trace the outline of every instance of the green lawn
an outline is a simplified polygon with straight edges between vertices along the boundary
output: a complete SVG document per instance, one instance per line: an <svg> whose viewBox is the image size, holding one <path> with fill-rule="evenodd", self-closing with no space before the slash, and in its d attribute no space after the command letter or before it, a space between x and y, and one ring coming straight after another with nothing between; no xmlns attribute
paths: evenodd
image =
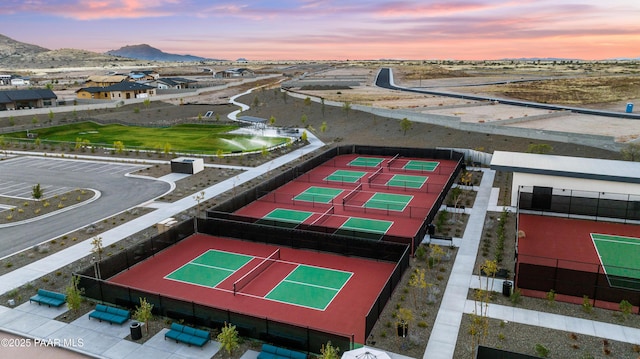
<svg viewBox="0 0 640 359"><path fill-rule="evenodd" d="M61 141L75 143L79 140L88 140L90 144L111 147L115 141L122 141L126 149L128 148L139 147L144 149L163 150L168 143L171 151L216 154L219 149L226 153L237 151L260 151L265 147L269 147L287 142L287 138L228 134L228 132L237 129L238 126L202 124L186 124L160 128L148 127L127 126L118 124L102 125L92 122L84 122L30 131L38 134L38 138L42 141ZM8 133L4 136L18 138L26 138L26 132Z"/></svg>

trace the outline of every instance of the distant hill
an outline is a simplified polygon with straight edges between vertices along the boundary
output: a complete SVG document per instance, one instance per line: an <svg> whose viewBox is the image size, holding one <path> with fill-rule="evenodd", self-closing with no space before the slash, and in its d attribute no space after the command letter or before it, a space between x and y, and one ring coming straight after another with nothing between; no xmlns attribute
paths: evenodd
<svg viewBox="0 0 640 359"><path fill-rule="evenodd" d="M51 50L39 46L20 42L3 35L0 35L0 59L4 59L10 57L30 56L49 51Z"/></svg>
<svg viewBox="0 0 640 359"><path fill-rule="evenodd" d="M0 66L3 67L17 69L47 69L71 67L95 67L127 65L136 64L135 60L124 59L108 55L85 50L73 49L65 49L51 50L35 45L24 43L0 34Z"/></svg>
<svg viewBox="0 0 640 359"><path fill-rule="evenodd" d="M147 44L141 44L139 45L130 45L122 47L120 49L108 51L107 54L114 56L118 56L127 58L154 61L177 62L190 62L209 61L214 60L191 55L185 55L166 53Z"/></svg>

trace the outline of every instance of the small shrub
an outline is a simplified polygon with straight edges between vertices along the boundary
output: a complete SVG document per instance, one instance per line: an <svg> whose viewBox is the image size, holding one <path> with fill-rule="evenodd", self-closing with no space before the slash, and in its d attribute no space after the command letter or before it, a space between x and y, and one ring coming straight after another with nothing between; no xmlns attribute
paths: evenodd
<svg viewBox="0 0 640 359"><path fill-rule="evenodd" d="M428 327L428 323L425 322L425 321L421 321L417 323L418 327L422 328L426 328Z"/></svg>
<svg viewBox="0 0 640 359"><path fill-rule="evenodd" d="M505 337L506 336L502 333L500 333L498 334L498 338L500 341L504 341Z"/></svg>
<svg viewBox="0 0 640 359"><path fill-rule="evenodd" d="M550 306L556 305L555 304L556 294L554 290L552 288L546 295L547 304Z"/></svg>
<svg viewBox="0 0 640 359"><path fill-rule="evenodd" d="M541 357L546 358L548 357L550 352L548 348L541 344L536 344L535 346L535 350L537 354Z"/></svg>
<svg viewBox="0 0 640 359"><path fill-rule="evenodd" d="M592 313L593 309L593 305L591 302L591 301L587 295L584 295L583 298L582 308L585 313Z"/></svg>
<svg viewBox="0 0 640 359"><path fill-rule="evenodd" d="M619 308L625 318L632 312L633 306L631 303L626 300L622 300L619 305Z"/></svg>
<svg viewBox="0 0 640 359"><path fill-rule="evenodd" d="M516 305L520 303L522 299L521 296L521 291L520 289L516 287L510 296L510 300L512 303L512 304Z"/></svg>

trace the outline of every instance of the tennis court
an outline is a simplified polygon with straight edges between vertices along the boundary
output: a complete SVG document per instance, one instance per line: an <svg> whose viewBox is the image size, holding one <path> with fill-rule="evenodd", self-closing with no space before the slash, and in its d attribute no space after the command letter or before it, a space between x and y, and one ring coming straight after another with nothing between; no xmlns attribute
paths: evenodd
<svg viewBox="0 0 640 359"><path fill-rule="evenodd" d="M409 195L394 194L386 193L382 193L376 192L365 202L363 206L367 208L381 209L385 210L402 211L407 207L409 203L413 198L413 196Z"/></svg>
<svg viewBox="0 0 640 359"><path fill-rule="evenodd" d="M591 233L591 238L595 247L610 284L613 287L640 290L640 238L627 237L621 236Z"/></svg>
<svg viewBox="0 0 640 359"><path fill-rule="evenodd" d="M357 157L351 161L347 164L348 166L365 167L376 167L380 165L384 160L384 158L366 157Z"/></svg>
<svg viewBox="0 0 640 359"><path fill-rule="evenodd" d="M212 288L215 287L230 276L236 271L251 261L255 257L216 250L208 250L197 257L166 276L165 278L173 280Z"/></svg>
<svg viewBox="0 0 640 359"><path fill-rule="evenodd" d="M364 238L379 240L385 235L394 222L392 221L379 220L366 218L353 217L349 217L334 234L340 234L353 235Z"/></svg>
<svg viewBox="0 0 640 359"><path fill-rule="evenodd" d="M267 299L324 311L344 286L354 273L300 264L290 273L275 287L264 297Z"/></svg>
<svg viewBox="0 0 640 359"><path fill-rule="evenodd" d="M251 261L258 262L239 278L233 282L233 295L240 294L244 288L272 265L279 263L293 266L293 270L263 297L267 299L283 303L324 311L330 304L354 273L349 272L295 263L281 261L279 248L269 256L264 258L210 249L200 255L169 274L164 278L184 283L207 287L214 288L238 271L246 268Z"/></svg>
<svg viewBox="0 0 640 359"><path fill-rule="evenodd" d="M397 187L418 189L422 187L426 181L427 181L428 177L424 176L404 175L396 174L385 184L388 186Z"/></svg>
<svg viewBox="0 0 640 359"><path fill-rule="evenodd" d="M329 181L345 183L356 183L361 180L361 178L365 176L368 172L364 171L337 170L328 176L324 178L324 181Z"/></svg>
<svg viewBox="0 0 640 359"><path fill-rule="evenodd" d="M339 195L344 191L343 189L323 187L311 186L303 192L295 196L294 199L296 201L303 201L317 203L330 203Z"/></svg>
<svg viewBox="0 0 640 359"><path fill-rule="evenodd" d="M436 161L427 161L413 160L409 160L403 167L404 170L427 171L434 171L440 163Z"/></svg>
<svg viewBox="0 0 640 359"><path fill-rule="evenodd" d="M272 223L272 221L276 221L280 223L285 227L289 227L294 228L300 223L304 222L314 214L314 212L296 210L280 208L275 208L261 219L256 222L257 223L265 222Z"/></svg>

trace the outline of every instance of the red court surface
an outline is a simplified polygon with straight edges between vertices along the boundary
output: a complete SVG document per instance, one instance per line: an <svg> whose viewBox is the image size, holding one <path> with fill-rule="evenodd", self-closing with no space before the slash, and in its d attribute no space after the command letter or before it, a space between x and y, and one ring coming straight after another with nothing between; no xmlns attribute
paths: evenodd
<svg viewBox="0 0 640 359"><path fill-rule="evenodd" d="M350 154L337 156L235 212L236 214L253 218L261 218L278 208L297 210L316 213L303 223L309 225L317 225L328 228L337 229L350 217L373 219L393 222L386 235L408 238L414 238L424 223L425 219L456 169L457 161L449 160L433 160L422 158L399 158L384 156ZM413 197L403 211L366 208L362 204L375 193L387 193ZM343 189L343 193L339 195L329 204L297 201L293 198L311 187L325 187ZM396 187L384 184L395 175L428 177L420 188ZM367 173L356 183L325 180L336 171L358 171ZM402 168L411 160L424 162L429 161L439 163L433 171L425 170L411 170ZM379 166L372 167L350 166L350 162L358 158L385 158ZM322 218L320 223L316 222L332 206L333 214L328 219ZM350 192L361 183L362 187L356 194ZM345 203L341 200L346 196L350 199Z"/></svg>
<svg viewBox="0 0 640 359"><path fill-rule="evenodd" d="M526 283L522 283L522 270L516 279L516 286L522 285L522 294L533 297L545 298L548 290L552 289L551 285L556 288L558 293L556 300L579 304L583 303L583 295L587 295L594 300L595 306L618 311L620 298L633 298L628 291L618 297L608 297L617 299L605 299L610 291L617 291L604 284L607 280L601 277L599 290L594 290L596 278L603 275L603 271L599 257L590 234L594 233L633 237L637 237L640 232L640 226L628 224L525 214L520 214L518 218L518 229L524 231L526 237L518 239L518 251L517 264L518 268L529 265L539 266L536 272L528 272L525 276ZM536 278L545 281L547 288L536 290L529 286ZM559 276L556 284L548 282L554 278L553 272ZM586 279L584 273L595 273ZM568 295L561 293L565 291L572 293ZM634 304L634 311L638 310Z"/></svg>
<svg viewBox="0 0 640 359"><path fill-rule="evenodd" d="M578 265L577 262L593 264L600 264L599 258L590 235L592 233L608 234L622 236L637 237L640 232L640 226L629 224L555 217L526 214L520 214L518 218L518 229L525 232L525 238L518 239L518 260L530 263L546 265L546 261L536 263L534 259L528 256L541 258L558 259L563 266L569 266ZM566 263L569 261L576 262L576 264Z"/></svg>
<svg viewBox="0 0 640 359"><path fill-rule="evenodd" d="M195 234L149 259L110 279L109 282L217 308L321 330L354 337L356 343L365 343L365 318L394 269L395 263L377 261L326 253L280 247L281 261L297 263L350 272L354 273L324 311L268 300L262 297L282 274L270 267L262 273L234 296L232 289L232 282L244 274L240 270L222 282L215 289L166 279L164 277L210 249L261 257L267 257L279 247L259 243Z"/></svg>

